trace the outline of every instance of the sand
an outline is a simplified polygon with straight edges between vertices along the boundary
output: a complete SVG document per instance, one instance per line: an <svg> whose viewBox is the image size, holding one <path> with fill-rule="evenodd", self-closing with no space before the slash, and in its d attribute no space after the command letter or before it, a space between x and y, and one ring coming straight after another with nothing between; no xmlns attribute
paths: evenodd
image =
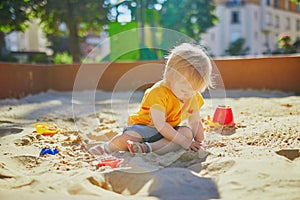
<svg viewBox="0 0 300 200"><path fill-rule="evenodd" d="M121 133L123 127L126 123L128 113L134 112L137 108L142 95L141 91L134 93L124 92L114 93L98 91L95 94L91 91L76 92L76 98L72 98L72 92L64 92L50 91L35 95L31 95L21 99L8 99L0 100L0 199L62 199L181 199L280 199L295 200L300 198L300 132L300 97L293 94L273 91L232 90L227 92L226 104L232 106L236 128L230 135L223 135L206 126L206 147L198 152L183 151L171 152L165 155L148 154L132 156L127 152L120 152L112 155L92 156L82 148L83 144L107 141L115 135ZM41 135L35 132L34 126L35 122L45 122L58 126L59 132L52 137ZM213 116L215 105L219 100L212 100L206 94L206 104L201 112L202 120L206 124L208 115ZM97 168L96 164L103 159L108 157L125 159L123 163L117 168L103 167ZM51 147L59 149L59 154L40 156L41 149L45 147ZM94 94L95 99L90 99L91 94Z"/></svg>

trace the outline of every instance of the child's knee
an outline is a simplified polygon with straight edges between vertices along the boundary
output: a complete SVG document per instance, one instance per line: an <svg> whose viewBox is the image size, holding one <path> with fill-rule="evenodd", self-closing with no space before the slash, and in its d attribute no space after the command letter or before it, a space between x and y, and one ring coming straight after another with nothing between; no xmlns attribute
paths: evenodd
<svg viewBox="0 0 300 200"><path fill-rule="evenodd" d="M127 142L127 140L138 141L142 141L142 136L138 133L134 131L124 131L122 134L122 135Z"/></svg>

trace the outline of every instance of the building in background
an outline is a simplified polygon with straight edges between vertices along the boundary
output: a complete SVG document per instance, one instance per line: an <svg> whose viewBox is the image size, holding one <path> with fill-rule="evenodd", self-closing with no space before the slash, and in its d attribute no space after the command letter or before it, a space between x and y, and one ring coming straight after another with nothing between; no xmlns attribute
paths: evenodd
<svg viewBox="0 0 300 200"><path fill-rule="evenodd" d="M215 56L221 56L226 55L225 51L229 48L230 44L240 38L245 39L245 47L249 48L247 55L254 55L270 54L278 51L277 42L278 35L285 33L290 35L293 43L300 39L300 5L297 5L288 0L215 0L216 4L216 13L219 18L219 21L216 26L208 30L206 34L202 36L202 44L207 47L209 52Z"/></svg>
<svg viewBox="0 0 300 200"><path fill-rule="evenodd" d="M53 57L53 49L48 48L49 42L45 34L42 29L39 25L39 20L36 19L28 23L28 28L23 32L18 31L14 31L9 34L7 34L5 38L6 50L12 54L20 63L25 63L30 62L33 57L38 57L38 59L42 57ZM108 56L110 50L109 47L109 41L107 32L102 32L98 35L93 34L89 32L87 36L83 38L83 42L81 44L81 51L83 58L86 58L86 62L92 62L99 61ZM67 31L65 24L61 24L59 28L63 31ZM46 60L41 60L44 62Z"/></svg>
<svg viewBox="0 0 300 200"><path fill-rule="evenodd" d="M40 29L38 20L33 20L33 21L29 23L29 28L24 31L26 32L21 32L15 31L7 35L5 39L6 39L6 47L8 51L12 51L13 52L17 51L20 52L20 51L27 52L44 52L48 54L52 53L50 49L47 48L48 44L48 42L46 36L43 32L41 28Z"/></svg>
<svg viewBox="0 0 300 200"><path fill-rule="evenodd" d="M42 30L39 25L39 21L38 19L28 22L28 28L23 32L18 31L14 31L10 33L5 36L5 46L7 53L11 55L16 58L18 62L22 63L26 63L28 62L33 63L40 62L47 63L51 61L47 57L52 54L52 50L48 48L48 41L45 34Z"/></svg>

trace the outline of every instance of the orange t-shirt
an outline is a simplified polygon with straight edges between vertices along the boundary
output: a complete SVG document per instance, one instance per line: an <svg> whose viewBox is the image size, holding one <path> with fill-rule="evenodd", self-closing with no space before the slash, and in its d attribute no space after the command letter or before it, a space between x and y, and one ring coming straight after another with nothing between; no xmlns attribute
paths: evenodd
<svg viewBox="0 0 300 200"><path fill-rule="evenodd" d="M193 112L197 112L203 106L204 102L203 98L199 92L194 95L188 100L184 103L180 102L170 89L161 81L159 81L154 85L150 88L146 90L139 109L138 112L128 117L128 125L139 124L144 124L149 126L153 126L153 123L151 119L150 108L152 107L165 112L166 120L167 123L174 127L179 125L182 121L189 117Z"/></svg>

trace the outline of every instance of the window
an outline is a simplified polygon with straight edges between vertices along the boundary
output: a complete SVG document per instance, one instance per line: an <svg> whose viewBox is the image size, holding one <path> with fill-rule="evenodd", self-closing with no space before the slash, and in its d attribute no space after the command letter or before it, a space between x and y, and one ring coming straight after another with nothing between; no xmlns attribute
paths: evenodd
<svg viewBox="0 0 300 200"><path fill-rule="evenodd" d="M271 0L267 0L266 3L266 5L271 6Z"/></svg>
<svg viewBox="0 0 300 200"><path fill-rule="evenodd" d="M231 16L231 23L234 24L239 24L240 22L240 12L238 11L232 11Z"/></svg>
<svg viewBox="0 0 300 200"><path fill-rule="evenodd" d="M279 8L279 0L274 0L274 6L275 8Z"/></svg>
<svg viewBox="0 0 300 200"><path fill-rule="evenodd" d="M296 23L296 30L299 31L300 31L300 19L298 19Z"/></svg>

